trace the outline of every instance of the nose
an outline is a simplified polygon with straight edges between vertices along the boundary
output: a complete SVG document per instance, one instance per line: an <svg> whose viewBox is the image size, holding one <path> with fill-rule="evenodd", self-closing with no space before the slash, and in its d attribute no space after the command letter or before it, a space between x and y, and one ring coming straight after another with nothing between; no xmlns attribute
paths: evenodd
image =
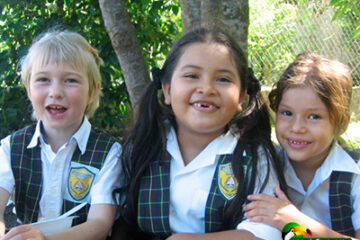
<svg viewBox="0 0 360 240"><path fill-rule="evenodd" d="M203 78L205 79L201 79L201 81L199 81L197 88L197 92L206 95L212 95L216 93L215 82L216 81L212 81L211 78Z"/></svg>
<svg viewBox="0 0 360 240"><path fill-rule="evenodd" d="M52 81L49 89L49 97L52 98L59 99L57 98L62 98L63 96L63 88L62 84L58 81Z"/></svg>
<svg viewBox="0 0 360 240"><path fill-rule="evenodd" d="M293 120L293 122L291 128L293 132L298 133L302 133L306 132L306 124L303 118L301 117L295 117Z"/></svg>

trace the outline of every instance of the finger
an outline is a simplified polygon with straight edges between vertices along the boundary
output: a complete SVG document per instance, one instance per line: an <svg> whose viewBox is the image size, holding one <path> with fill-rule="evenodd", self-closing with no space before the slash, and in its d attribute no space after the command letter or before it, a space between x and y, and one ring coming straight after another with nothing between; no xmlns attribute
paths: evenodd
<svg viewBox="0 0 360 240"><path fill-rule="evenodd" d="M270 218L266 216L254 216L250 218L247 218L252 222L259 222L264 223L270 225L273 223L272 218Z"/></svg>
<svg viewBox="0 0 360 240"><path fill-rule="evenodd" d="M18 226L13 228L6 234L5 234L1 240L9 240L13 238L16 238L14 237L20 235L27 230L26 225L20 225L22 226Z"/></svg>
<svg viewBox="0 0 360 240"><path fill-rule="evenodd" d="M251 221L261 221L261 223L264 219L268 219L265 221L269 221L269 219L273 219L273 216L270 211L268 211L265 209L260 209L256 208L258 209L253 209L249 211L245 212L244 217L250 220Z"/></svg>
<svg viewBox="0 0 360 240"><path fill-rule="evenodd" d="M255 201L266 201L270 200L272 196L271 196L267 194L259 193L261 194L252 194L247 196L248 200Z"/></svg>
<svg viewBox="0 0 360 240"><path fill-rule="evenodd" d="M275 185L274 191L276 196L280 199L285 201L289 201L284 192L280 189L279 185L277 185L276 187Z"/></svg>
<svg viewBox="0 0 360 240"><path fill-rule="evenodd" d="M42 232L36 227L32 225L21 225L10 230L1 240L7 240L28 239L44 239Z"/></svg>

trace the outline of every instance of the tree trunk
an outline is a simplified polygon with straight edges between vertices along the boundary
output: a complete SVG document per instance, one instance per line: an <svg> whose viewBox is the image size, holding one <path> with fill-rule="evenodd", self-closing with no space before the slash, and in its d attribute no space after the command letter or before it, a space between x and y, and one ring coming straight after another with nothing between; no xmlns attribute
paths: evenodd
<svg viewBox="0 0 360 240"><path fill-rule="evenodd" d="M238 43L246 55L247 53L247 45L249 21L249 0L223 0L223 6L225 25L228 26L229 31L232 36Z"/></svg>
<svg viewBox="0 0 360 240"><path fill-rule="evenodd" d="M132 23L126 7L126 0L99 0L99 3L106 28L112 43L112 45L118 57L125 80L126 86L130 97L130 101L135 114L137 112L137 108L139 100L145 87L150 81L148 67L141 52L141 48L137 39L134 25Z"/></svg>
<svg viewBox="0 0 360 240"><path fill-rule="evenodd" d="M200 26L201 24L201 1L197 0L181 0L181 6L182 22L183 34L188 32L192 30L192 29Z"/></svg>
<svg viewBox="0 0 360 240"><path fill-rule="evenodd" d="M181 0L183 34L197 27L203 26L212 27L216 27L227 30L238 43L247 56L247 44L249 20L249 0Z"/></svg>
<svg viewBox="0 0 360 240"><path fill-rule="evenodd" d="M222 0L202 0L201 3L201 25L209 28L220 27L220 29L223 25L223 21Z"/></svg>

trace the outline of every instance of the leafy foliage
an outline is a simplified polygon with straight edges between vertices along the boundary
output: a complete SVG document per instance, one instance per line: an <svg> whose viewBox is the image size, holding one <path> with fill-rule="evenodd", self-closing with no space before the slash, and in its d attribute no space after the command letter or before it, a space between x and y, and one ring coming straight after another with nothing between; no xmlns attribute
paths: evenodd
<svg viewBox="0 0 360 240"><path fill-rule="evenodd" d="M100 8L97 0L80 1L72 0L36 0L32 1L2 0L0 4L0 66L1 70L0 77L0 138L4 137L11 132L22 127L31 122L31 116L32 108L26 96L26 92L21 85L19 71L17 67L19 61L26 53L34 38L51 28L61 28L78 32L88 40L92 46L98 49L104 61L101 71L103 81L102 96L100 106L95 115L90 121L94 125L107 130L117 136L121 136L125 127L125 120L131 112L128 95L120 66L104 26ZM179 1L168 0L164 1L149 0L133 1L128 0L128 5L131 18L137 29L139 41L142 47L143 54L149 66L155 65L163 59L173 41L179 34L180 24Z"/></svg>
<svg viewBox="0 0 360 240"><path fill-rule="evenodd" d="M348 15L353 16L355 16L357 20L357 25L353 38L359 38L360 36L360 0L331 0L330 5L334 7L336 10L335 15L334 13L333 20L335 20L340 19Z"/></svg>
<svg viewBox="0 0 360 240"><path fill-rule="evenodd" d="M254 0L250 3L257 6L257 8L250 8L250 23L248 39L249 55L249 59L253 69L258 78L261 80L263 85L271 86L273 82L277 79L279 75L287 64L292 61L294 57L291 50L295 43L292 38L295 34L296 30L295 26L297 14L297 9L296 4L290 4L285 1L280 0L275 2L271 0Z"/></svg>

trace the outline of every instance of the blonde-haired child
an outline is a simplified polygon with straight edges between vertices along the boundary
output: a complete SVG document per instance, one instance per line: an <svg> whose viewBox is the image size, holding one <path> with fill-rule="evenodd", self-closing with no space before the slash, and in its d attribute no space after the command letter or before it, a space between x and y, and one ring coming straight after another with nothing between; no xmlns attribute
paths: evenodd
<svg viewBox="0 0 360 240"><path fill-rule="evenodd" d="M99 97L101 89L101 81L100 68L102 61L97 52L80 34L68 31L51 31L41 36L30 48L27 54L21 61L21 78L33 107L34 113L37 123L19 130L2 139L0 149L0 219L0 235L4 240L9 239L105 239L114 221L116 209L114 200L112 196L113 189L119 187L120 168L118 159L121 152L121 146L115 139L104 132L93 128L88 120L93 115L99 104ZM53 219L83 202L87 205L74 214L79 217L74 219L72 228L61 232L45 235L35 226L29 224L37 221ZM10 197L14 202L18 219L22 225L14 228L4 235L3 212Z"/></svg>
<svg viewBox="0 0 360 240"><path fill-rule="evenodd" d="M340 237L349 236L360 238L360 169L358 159L353 159L337 142L338 137L347 129L350 118L350 106L352 91L352 79L349 68L345 65L338 61L328 59L313 53L303 53L298 56L294 62L290 64L272 90L269 95L271 108L276 112L276 136L282 148L280 153L285 163L285 177L288 185L289 201L279 187L274 188L278 198L263 194L251 195L247 198L253 201L245 207L247 217L253 221L267 223L281 230L288 222L295 222L310 229L315 237Z"/></svg>

